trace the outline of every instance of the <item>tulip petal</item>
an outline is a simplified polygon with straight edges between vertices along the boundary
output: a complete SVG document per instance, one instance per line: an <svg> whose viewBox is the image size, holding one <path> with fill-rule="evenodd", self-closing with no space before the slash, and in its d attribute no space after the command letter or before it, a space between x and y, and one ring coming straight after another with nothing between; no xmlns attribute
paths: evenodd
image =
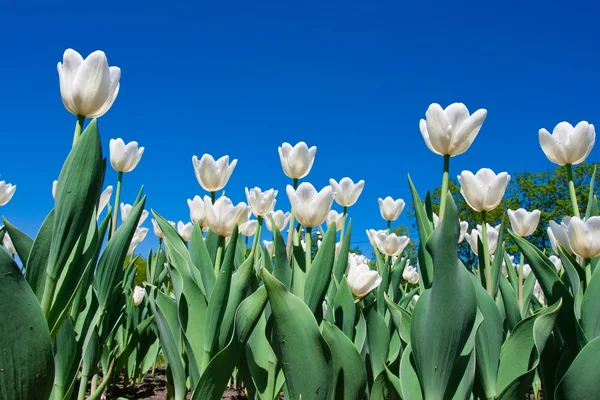
<svg viewBox="0 0 600 400"><path fill-rule="evenodd" d="M78 69L72 84L72 95L73 103L79 114L86 116L92 115L104 105L110 93L111 82L110 77L110 72L107 59L105 55L102 51L95 51L85 59Z"/></svg>

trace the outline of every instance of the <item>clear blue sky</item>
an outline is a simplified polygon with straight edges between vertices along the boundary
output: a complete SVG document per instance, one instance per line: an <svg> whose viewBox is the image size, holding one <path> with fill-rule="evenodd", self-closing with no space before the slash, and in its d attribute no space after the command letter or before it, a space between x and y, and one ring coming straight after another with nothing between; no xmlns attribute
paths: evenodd
<svg viewBox="0 0 600 400"><path fill-rule="evenodd" d="M422 193L440 184L442 158L427 150L417 126L430 103L464 102L471 111L486 107L489 116L470 151L452 160L451 173L488 167L497 171L546 170L552 167L539 147L537 132L542 126L550 130L563 119L574 124L583 119L600 125L600 45L598 31L599 3L590 1L468 2L400 2L396 1L208 2L194 5L175 2L107 2L97 3L57 1L50 4L1 5L0 125L1 145L0 178L18 186L14 199L0 213L32 236L52 205L51 186L71 145L75 119L61 104L56 66L69 46L86 56L97 48L106 52L110 64L122 68L121 90L111 110L98 121L106 156L110 138L138 141L146 150L137 170L125 176L123 198L131 203L142 183L148 196L147 205L172 220L189 220L186 199L203 193L194 176L191 156L209 153L217 157L227 154L240 161L225 191L235 201L245 201L244 186L279 189L277 208L289 209L284 187L288 182L279 165L277 147L284 141L295 143L301 140L318 147L315 165L307 179L320 189L332 178L365 179L365 191L350 212L354 220L354 242L366 241L365 228L383 228L376 199L388 195L410 201L406 177L409 172ZM105 186L116 182L116 174L112 169L107 172ZM600 144L592 152L588 161L600 160ZM151 232L141 250L157 243Z"/></svg>

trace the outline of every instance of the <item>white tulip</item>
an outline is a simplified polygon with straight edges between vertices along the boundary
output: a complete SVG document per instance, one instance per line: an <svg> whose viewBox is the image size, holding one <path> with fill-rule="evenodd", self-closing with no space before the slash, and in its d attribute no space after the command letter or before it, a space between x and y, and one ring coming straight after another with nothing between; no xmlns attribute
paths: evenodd
<svg viewBox="0 0 600 400"><path fill-rule="evenodd" d="M497 248L500 225L494 227L488 224L487 225L487 232L488 250L488 254L490 255L494 254ZM472 229L471 234L468 233L464 235L471 248L474 253L478 256L478 240L481 241L483 237L482 226L478 224L476 229Z"/></svg>
<svg viewBox="0 0 600 400"><path fill-rule="evenodd" d="M290 213L288 212L284 213L281 209L276 211L273 211L266 215L264 219L265 220L265 224L268 230L272 232L274 231L271 221L271 216L275 223L275 228L280 231L282 231L288 225L290 217Z"/></svg>
<svg viewBox="0 0 600 400"><path fill-rule="evenodd" d="M377 232L373 230L368 230L367 234L374 242L377 248L381 253L390 257L394 257L400 255L411 240L406 236L398 236L394 233L387 234L386 231L381 231Z"/></svg>
<svg viewBox="0 0 600 400"><path fill-rule="evenodd" d="M156 220L152 219L151 221L153 225L154 234L160 239L164 239L164 234ZM173 221L168 221L169 224L173 227L175 227L175 222Z"/></svg>
<svg viewBox="0 0 600 400"><path fill-rule="evenodd" d="M258 224L258 220L249 220L239 224L239 232L244 236L249 237L254 235Z"/></svg>
<svg viewBox="0 0 600 400"><path fill-rule="evenodd" d="M0 181L0 206L4 206L5 205L10 201L14 194L16 190L16 185L8 184L4 181Z"/></svg>
<svg viewBox="0 0 600 400"><path fill-rule="evenodd" d="M139 243L140 243L146 238L148 231L148 229L146 228L140 228L138 227L134 233L133 240L135 240Z"/></svg>
<svg viewBox="0 0 600 400"><path fill-rule="evenodd" d="M372 247L377 248L378 246L377 242L380 235L387 236L387 231L385 230L376 230L370 229L366 231L369 241Z"/></svg>
<svg viewBox="0 0 600 400"><path fill-rule="evenodd" d="M552 135L544 128L539 130L539 141L542 148L548 159L552 162L559 165L565 165L569 164L574 165L578 164L584 161L590 153L595 143L595 129L593 125L585 121L581 121L574 128L569 122L560 122L554 129Z"/></svg>
<svg viewBox="0 0 600 400"><path fill-rule="evenodd" d="M338 184L333 178L329 181L332 188L335 201L342 207L349 207L355 204L362 191L364 187L364 180L360 180L355 184L349 177L343 177Z"/></svg>
<svg viewBox="0 0 600 400"><path fill-rule="evenodd" d="M356 257L350 257L348 261L347 274L347 282L354 296L359 298L363 298L376 288L378 287L382 280L382 277L375 271L369 268L368 264L360 262Z"/></svg>
<svg viewBox="0 0 600 400"><path fill-rule="evenodd" d="M459 234L458 243L461 243L464 239L469 225L467 221L459 221L460 229ZM439 224L439 218L437 214L433 212L433 219L434 229L435 227L436 229Z"/></svg>
<svg viewBox="0 0 600 400"><path fill-rule="evenodd" d="M17 252L9 235L6 231L4 234L3 240L3 244L7 251L13 255L15 255Z"/></svg>
<svg viewBox="0 0 600 400"><path fill-rule="evenodd" d="M514 233L522 237L528 236L534 233L538 226L541 214L539 210L535 210L530 212L522 208L517 209L519 210L514 211L510 209L507 211L510 222Z"/></svg>
<svg viewBox="0 0 600 400"><path fill-rule="evenodd" d="M486 109L480 109L470 115L466 106L461 103L454 103L443 109L439 104L433 103L429 107L426 113L426 120L420 119L420 130L427 146L431 151L439 155L444 155L455 156L463 153L469 148L479 132L482 125L487 115Z"/></svg>
<svg viewBox="0 0 600 400"><path fill-rule="evenodd" d="M110 153L110 162L113 168L118 172L124 173L131 172L138 164L144 152L144 147L139 147L137 142L133 141L126 144L124 142L120 137L116 139L111 139L109 143Z"/></svg>
<svg viewBox="0 0 600 400"><path fill-rule="evenodd" d="M558 274L562 268L562 262L560 258L554 255L551 255L549 258L550 260L554 265L557 272Z"/></svg>
<svg viewBox="0 0 600 400"><path fill-rule="evenodd" d="M564 217L560 225L554 221L550 221L547 230L549 239L551 243L552 248L555 254L559 255L558 248L558 243L568 254L573 254L573 251L569 242L568 233L569 228L568 228L571 218L567 216L568 217Z"/></svg>
<svg viewBox="0 0 600 400"><path fill-rule="evenodd" d="M534 290L533 293L534 295L538 300L541 304L541 305L545 305L545 299L543 291L538 281L537 280L534 286Z"/></svg>
<svg viewBox="0 0 600 400"><path fill-rule="evenodd" d="M349 256L349 261L351 257L352 258L355 259L355 263L363 264L367 264L367 266L370 262L370 261L367 257L362 254L351 253L350 251Z"/></svg>
<svg viewBox="0 0 600 400"><path fill-rule="evenodd" d="M474 210L479 212L484 211L490 211L495 209L500 203L510 180L510 176L506 172L502 172L497 175L490 169L486 168L481 168L475 175L469 171L464 171L457 177L461 186L461 193L470 207Z"/></svg>
<svg viewBox="0 0 600 400"><path fill-rule="evenodd" d="M185 223L184 224L182 220L177 223L177 230L179 234L183 239L186 242L190 242L191 240L193 229L193 225L191 222Z"/></svg>
<svg viewBox="0 0 600 400"><path fill-rule="evenodd" d="M90 118L96 118L105 114L111 107L119 92L120 68L114 66L109 67L105 53L99 50L92 53L84 60L80 54L72 49L67 49L63 56L63 63L58 62L57 67L59 76L61 97L64 105L68 111L75 115Z"/></svg>
<svg viewBox="0 0 600 400"><path fill-rule="evenodd" d="M187 202L190 212L190 221L198 223L202 227L206 225L205 205L203 200L200 196L196 195L193 199L188 199Z"/></svg>
<svg viewBox="0 0 600 400"><path fill-rule="evenodd" d="M600 256L600 217L596 216L584 221L576 217L571 218L568 224L568 240L573 253L584 259L588 260Z"/></svg>
<svg viewBox="0 0 600 400"><path fill-rule="evenodd" d="M299 142L293 147L288 143L284 143L278 149L283 171L284 171L285 175L293 179L301 179L308 175L313 165L317 148L315 145L309 149L305 142Z"/></svg>
<svg viewBox="0 0 600 400"><path fill-rule="evenodd" d="M287 185L286 191L296 217L299 222L306 228L312 228L320 225L325 221L333 201L332 190L328 185L319 192L317 192L313 185L307 182L303 182L295 191L291 185Z"/></svg>
<svg viewBox="0 0 600 400"><path fill-rule="evenodd" d="M419 281L419 276L418 272L415 267L411 266L412 265L407 265L404 270L402 276L402 278L412 285L417 284Z"/></svg>
<svg viewBox="0 0 600 400"><path fill-rule="evenodd" d="M330 210L328 214L327 213L326 221L327 229L334 221L336 225L336 231L340 231L342 229L343 225L343 219L344 215L334 210Z"/></svg>
<svg viewBox="0 0 600 400"><path fill-rule="evenodd" d="M405 206L405 203L403 199L394 200L389 196L384 199L379 198L378 200L381 214L382 218L387 221L394 221L398 219L403 210Z"/></svg>
<svg viewBox="0 0 600 400"><path fill-rule="evenodd" d="M243 213L247 212L247 205L242 202L235 206L233 204L230 199L224 196L217 199L214 204L208 196L205 196L204 199L206 216L208 225L211 230L221 236L226 237L230 237L235 227Z"/></svg>
<svg viewBox="0 0 600 400"><path fill-rule="evenodd" d="M57 180L54 180L52 186L52 197L55 198L56 194L56 190L58 182Z"/></svg>
<svg viewBox="0 0 600 400"><path fill-rule="evenodd" d="M267 251L270 256L273 256L273 241L271 241L263 240L263 244Z"/></svg>
<svg viewBox="0 0 600 400"><path fill-rule="evenodd" d="M523 267L523 279L526 279L529 275L531 272L531 266L530 268L529 264L524 264Z"/></svg>
<svg viewBox="0 0 600 400"><path fill-rule="evenodd" d="M121 203L120 206L122 223L125 223L128 218L131 211L133 207L132 205ZM143 210L140 216L138 223L138 227L142 225L145 221L149 215L148 211L144 210Z"/></svg>
<svg viewBox="0 0 600 400"><path fill-rule="evenodd" d="M234 159L230 164L228 155L222 157L215 161L215 159L209 154L204 154L199 161L197 156L193 156L192 160L196 177L201 187L208 192L215 192L224 188L228 181L237 163L237 159Z"/></svg>
<svg viewBox="0 0 600 400"><path fill-rule="evenodd" d="M262 217L268 214L273 211L276 201L275 197L276 197L279 191L272 189L262 192L260 188L256 187L252 189L245 188L246 196L248 204L251 209L253 214L257 217Z"/></svg>
<svg viewBox="0 0 600 400"><path fill-rule="evenodd" d="M97 219L108 204L112 195L113 191L113 186L109 186L101 193L100 197L97 212ZM147 213L145 218L144 216L144 221L147 216Z"/></svg>
<svg viewBox="0 0 600 400"><path fill-rule="evenodd" d="M133 294L133 298L134 306L140 306L143 301L146 294L146 292L143 288L139 286L135 286Z"/></svg>

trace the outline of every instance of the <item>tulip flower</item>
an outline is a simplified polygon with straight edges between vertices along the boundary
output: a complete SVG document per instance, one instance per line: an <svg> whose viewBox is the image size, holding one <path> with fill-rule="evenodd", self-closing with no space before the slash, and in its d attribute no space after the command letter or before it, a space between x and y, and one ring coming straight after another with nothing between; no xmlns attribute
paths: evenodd
<svg viewBox="0 0 600 400"><path fill-rule="evenodd" d="M366 231L369 241L372 247L377 248L377 241L379 236L382 235L387 235L387 231L385 230L376 230L370 229Z"/></svg>
<svg viewBox="0 0 600 400"><path fill-rule="evenodd" d="M3 244L5 248L8 252L14 256L17 252L9 235L6 231L4 234L3 240Z"/></svg>
<svg viewBox="0 0 600 400"><path fill-rule="evenodd" d="M139 244L144 240L148 232L148 228L140 228L138 227L134 233L132 240L129 246L129 248L127 254L132 254L137 246Z"/></svg>
<svg viewBox="0 0 600 400"><path fill-rule="evenodd" d="M193 226L192 222L184 223L180 220L177 224L177 230L179 234L183 239L186 242L190 242L193 230Z"/></svg>
<svg viewBox="0 0 600 400"><path fill-rule="evenodd" d="M160 239L164 239L164 234L156 220L152 219L151 221L153 225L154 234ZM168 221L168 222L171 226L175 227L175 222L173 221Z"/></svg>
<svg viewBox="0 0 600 400"><path fill-rule="evenodd" d="M467 221L459 221L460 229L458 241L458 243L461 243L464 239L469 225ZM433 212L433 223L435 229L439 224L439 218L437 214Z"/></svg>
<svg viewBox="0 0 600 400"><path fill-rule="evenodd" d="M108 204L112 195L113 190L113 186L109 186L101 193L97 210L97 217L98 219L100 215L104 209ZM147 215L144 217L144 221L146 219Z"/></svg>
<svg viewBox="0 0 600 400"><path fill-rule="evenodd" d="M510 209L507 211L510 222L514 233L522 237L528 236L534 233L538 226L541 214L539 210L535 210L530 212L522 208L517 209L519 210L514 211Z"/></svg>
<svg viewBox="0 0 600 400"><path fill-rule="evenodd" d="M133 298L134 306L140 306L143 301L145 297L146 293L146 292L143 288L139 286L135 286L133 294Z"/></svg>
<svg viewBox="0 0 600 400"><path fill-rule="evenodd" d="M551 255L549 258L550 260L554 265L557 272L558 274L562 268L562 262L560 258L554 255Z"/></svg>
<svg viewBox="0 0 600 400"><path fill-rule="evenodd" d="M239 224L239 232L244 236L249 237L254 235L258 224L258 220L249 220Z"/></svg>
<svg viewBox="0 0 600 400"><path fill-rule="evenodd" d="M332 188L334 198L337 203L341 206L345 208L349 207L355 204L362 191L364 187L364 180L360 180L355 184L349 177L343 177L338 184L333 178L329 181Z"/></svg>
<svg viewBox="0 0 600 400"><path fill-rule="evenodd" d="M121 203L120 207L121 211L121 217L122 223L125 223L128 218L131 211L133 207L132 205ZM143 210L140 216L138 223L138 227L142 225L145 221L147 218L149 213L145 210Z"/></svg>
<svg viewBox="0 0 600 400"><path fill-rule="evenodd" d="M563 250L570 254L574 254L569 241L568 233L571 217L564 217L560 225L554 221L550 221L547 230L548 236L551 243L552 248L555 254L559 255L558 247L559 243Z"/></svg>
<svg viewBox="0 0 600 400"><path fill-rule="evenodd" d="M354 296L358 298L363 298L376 288L378 287L382 280L382 277L375 271L369 268L368 264L359 262L357 258L350 257L348 261L347 274L347 282Z"/></svg>
<svg viewBox="0 0 600 400"><path fill-rule="evenodd" d="M116 172L124 173L131 172L138 164L144 152L144 147L139 147L137 142L133 141L126 144L124 142L120 137L116 139L111 139L109 143L110 151L110 161L113 168Z"/></svg>
<svg viewBox="0 0 600 400"><path fill-rule="evenodd" d="M419 276L418 272L415 267L411 266L412 265L407 265L404 270L402 276L402 278L412 285L417 284L419 281Z"/></svg>
<svg viewBox="0 0 600 400"><path fill-rule="evenodd" d="M209 228L214 232L223 237L230 237L235 226L243 213L246 212L247 206L246 204L242 202L235 206L233 204L229 198L223 196L216 200L214 205L208 196L205 196L204 200L206 217Z"/></svg>
<svg viewBox="0 0 600 400"><path fill-rule="evenodd" d="M200 196L196 195L193 199L188 199L187 202L190 212L190 220L199 224L200 227L204 227L206 224L205 206L204 202Z"/></svg>
<svg viewBox="0 0 600 400"><path fill-rule="evenodd" d="M534 286L533 294L538 300L543 307L545 304L545 299L544 295L543 290L540 285L538 281L537 280Z"/></svg>
<svg viewBox="0 0 600 400"><path fill-rule="evenodd" d="M461 186L461 193L470 207L474 210L480 212L494 210L500 203L510 180L510 176L505 171L497 175L490 169L482 168L475 175L469 171L464 171L457 177Z"/></svg>
<svg viewBox="0 0 600 400"><path fill-rule="evenodd" d="M119 92L120 68L116 67L109 67L106 55L101 51L96 51L92 53L84 60L80 54L72 49L67 49L63 56L63 63L58 62L57 67L59 76L61 97L65 108L74 115L89 118L96 118L105 114L111 107Z"/></svg>
<svg viewBox="0 0 600 400"><path fill-rule="evenodd" d="M397 220L404 209L405 203L403 199L394 200L389 196L384 199L379 198L378 200L380 209L380 212L383 219L389 222Z"/></svg>
<svg viewBox="0 0 600 400"><path fill-rule="evenodd" d="M331 223L335 222L336 231L340 231L342 229L344 222L343 223L344 216L345 215L341 214L334 210L330 210L328 214L327 213L326 222L327 227L328 229L331 224Z"/></svg>
<svg viewBox="0 0 600 400"><path fill-rule="evenodd" d="M230 164L228 155L222 157L215 161L215 159L209 154L204 154L199 161L197 156L193 156L192 160L196 177L201 187L206 191L211 192L211 196L214 201L214 193L224 188L228 181L237 163L237 159L234 159Z"/></svg>
<svg viewBox="0 0 600 400"><path fill-rule="evenodd" d="M569 243L573 253L585 260L589 260L596 257L600 256L600 217L596 216L584 221L576 217L572 217L569 221L567 234Z"/></svg>
<svg viewBox="0 0 600 400"><path fill-rule="evenodd" d="M276 211L272 211L264 218L267 229L272 232L274 231L271 221L271 218L273 218L275 225L275 229L282 231L288 224L290 217L290 213L288 212L284 213L281 209Z"/></svg>
<svg viewBox="0 0 600 400"><path fill-rule="evenodd" d="M16 185L8 184L4 181L0 181L0 206L4 206L5 205L10 201L14 194L16 190Z"/></svg>
<svg viewBox="0 0 600 400"><path fill-rule="evenodd" d="M273 256L273 241L271 241L263 240L263 244L267 251L269 255Z"/></svg>
<svg viewBox="0 0 600 400"><path fill-rule="evenodd" d="M584 161L590 153L595 143L595 129L593 125L585 121L581 121L574 128L569 122L561 122L556 125L551 135L547 130L543 128L539 130L539 141L543 151L549 160L554 163L560 165L577 165Z"/></svg>
<svg viewBox="0 0 600 400"><path fill-rule="evenodd" d="M367 233L369 237L373 240L377 248L381 253L390 257L394 257L400 255L411 240L406 236L398 236L394 233L387 234L386 231L381 232L377 232L373 230L369 230Z"/></svg>
<svg viewBox="0 0 600 400"><path fill-rule="evenodd" d="M420 130L427 146L430 150L436 154L450 157L462 154L469 148L479 132L482 125L487 115L486 109L480 109L470 115L466 106L461 103L454 103L443 109L439 104L433 103L429 107L426 113L426 120L420 119Z"/></svg>
<svg viewBox="0 0 600 400"><path fill-rule="evenodd" d="M499 231L500 225L493 227L487 223L487 235L488 251L489 255L494 254L497 248L498 242ZM464 235L471 248L474 253L478 256L478 240L482 240L483 237L482 226L478 224L476 229L472 229L471 234L468 233Z"/></svg>
<svg viewBox="0 0 600 400"><path fill-rule="evenodd" d="M285 175L293 179L301 179L308 175L313 165L317 148L315 145L309 149L305 142L299 142L293 147L288 143L284 143L278 149L283 171L284 171Z"/></svg>
<svg viewBox="0 0 600 400"><path fill-rule="evenodd" d="M276 197L279 191L272 189L262 192L260 188L256 187L252 189L245 188L246 196L248 204L251 209L253 214L257 217L262 217L268 214L273 211L276 201L275 197Z"/></svg>
<svg viewBox="0 0 600 400"><path fill-rule="evenodd" d="M529 275L531 272L531 268L528 263L523 265L523 270L522 275L523 279L526 279Z"/></svg>
<svg viewBox="0 0 600 400"><path fill-rule="evenodd" d="M299 222L308 229L321 225L325 221L333 201L332 190L330 186L325 187L318 193L313 185L307 182L303 182L295 191L291 185L287 185L286 192L296 216Z"/></svg>

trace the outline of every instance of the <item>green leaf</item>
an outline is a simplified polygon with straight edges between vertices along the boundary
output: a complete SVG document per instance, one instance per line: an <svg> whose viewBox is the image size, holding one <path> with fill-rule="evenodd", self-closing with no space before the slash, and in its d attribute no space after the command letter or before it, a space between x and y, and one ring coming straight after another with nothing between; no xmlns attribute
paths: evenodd
<svg viewBox="0 0 600 400"><path fill-rule="evenodd" d="M574 360L558 385L555 394L555 399L560 400L590 399L597 398L600 391L600 368L598 354L600 354L600 337L596 337L583 348Z"/></svg>
<svg viewBox="0 0 600 400"><path fill-rule="evenodd" d="M600 336L600 269L596 268L593 274L590 282L583 296L581 307L581 325L588 340L591 341Z"/></svg>
<svg viewBox="0 0 600 400"><path fill-rule="evenodd" d="M593 216L598 216L598 206L596 197L594 189L595 179L597 168L595 165L590 181L588 199L588 203L586 209L585 218L588 219Z"/></svg>
<svg viewBox="0 0 600 400"><path fill-rule="evenodd" d="M273 233L274 264L274 276L278 279L289 289L290 287L292 276L292 271L288 260L286 247L286 243L280 231L275 229ZM275 227L276 225L273 219L271 221L271 226Z"/></svg>
<svg viewBox="0 0 600 400"><path fill-rule="evenodd" d="M346 272L348 264L348 260L351 242L352 220L350 219L342 242L338 257L335 261L333 269L333 275L338 283L341 281L342 277Z"/></svg>
<svg viewBox="0 0 600 400"><path fill-rule="evenodd" d="M401 358L399 375L401 384L402 395L405 400L422 400L423 398L422 392L418 376L416 370L416 365L412 351L410 342L404 351Z"/></svg>
<svg viewBox="0 0 600 400"><path fill-rule="evenodd" d="M317 311L322 309L322 304L331 278L335 255L336 234L335 223L331 224L324 237L318 252L306 277L304 292L304 301L313 314L317 315Z"/></svg>
<svg viewBox="0 0 600 400"><path fill-rule="evenodd" d="M26 400L35 399L44 400L48 399L52 390L55 369L52 344L46 322L38 301L20 272L17 265L5 251L0 251L0 372L0 397L4 400Z"/></svg>
<svg viewBox="0 0 600 400"><path fill-rule="evenodd" d="M297 297L288 291L284 285L263 270L262 274L274 319L275 330L279 341L279 359L283 367L290 398L296 400L301 398L314 400L325 399L329 400L332 393L333 368L331 354L327 344L321 336L317 323L310 309Z"/></svg>
<svg viewBox="0 0 600 400"><path fill-rule="evenodd" d="M6 231L9 235L11 239L18 256L22 263L24 269L28 268L27 267L27 261L33 244L33 240L28 236L24 233L11 224L6 218L3 218Z"/></svg>
<svg viewBox="0 0 600 400"><path fill-rule="evenodd" d="M208 302L209 299L216 281L216 278L212 261L202 235L202 231L198 223L194 223L194 227L190 244L189 251L191 264L198 268L202 279L203 293L205 293ZM182 250L183 250L179 242L175 245Z"/></svg>
<svg viewBox="0 0 600 400"><path fill-rule="evenodd" d="M392 320L401 338L404 343L410 343L410 333L411 321L412 317L411 313L402 307L397 304L392 302L386 295L385 300Z"/></svg>
<svg viewBox="0 0 600 400"><path fill-rule="evenodd" d="M420 198L416 189L409 175L408 180L411 192L419 236L420 241L419 250L419 271L424 288L429 287L434 277L434 265L430 254L425 249L425 244L433 231L433 225L428 216L424 205Z"/></svg>
<svg viewBox="0 0 600 400"><path fill-rule="evenodd" d="M27 267L25 273L25 278L36 295L36 296L41 303L44 290L46 275L46 271L52 239L54 220L54 210L52 210L45 219L42 224L34 241L27 260Z"/></svg>
<svg viewBox="0 0 600 400"><path fill-rule="evenodd" d="M500 279L500 290L502 299L506 313L506 316L509 330L512 331L521 320L521 313L519 309L519 305L518 301L517 296L511 285L503 275Z"/></svg>
<svg viewBox="0 0 600 400"><path fill-rule="evenodd" d="M367 338L372 374L373 377L377 377L384 369L384 365L388 356L390 344L390 332L381 313L380 314L374 306L368 312L366 319L367 327Z"/></svg>
<svg viewBox="0 0 600 400"><path fill-rule="evenodd" d="M506 219L505 215L503 213L502 217L500 229L499 234L497 241L498 245L496 251L494 255L494 259L490 265L492 272L492 280L493 296L495 297L497 294L499 286L499 281L502 274L502 267L503 257L505 253L504 240L506 229L505 227Z"/></svg>
<svg viewBox="0 0 600 400"><path fill-rule="evenodd" d="M342 276L342 279L336 293L333 308L334 306L334 313L335 323L350 340L354 340L354 330L356 318L356 306L354 302L354 298L350 288L347 283L346 277Z"/></svg>
<svg viewBox="0 0 600 400"><path fill-rule="evenodd" d="M55 365L54 394L56 398L62 399L65 393L65 389L69 388L71 384L69 378L73 365L76 360L79 365L79 359L75 359L77 355L77 345L74 328L71 319L67 317L58 332L55 338L54 343Z"/></svg>

